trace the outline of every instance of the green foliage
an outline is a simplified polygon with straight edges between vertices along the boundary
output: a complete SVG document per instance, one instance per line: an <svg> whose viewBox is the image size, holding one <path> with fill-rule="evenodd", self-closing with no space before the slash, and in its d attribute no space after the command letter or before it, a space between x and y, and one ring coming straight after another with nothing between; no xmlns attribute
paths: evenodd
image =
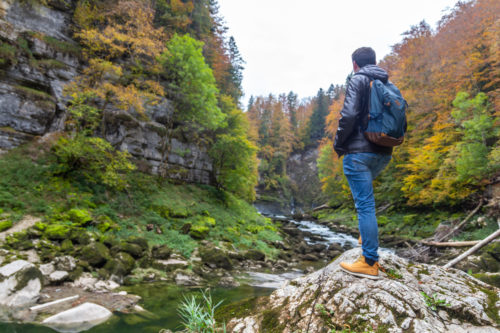
<svg viewBox="0 0 500 333"><path fill-rule="evenodd" d="M111 188L122 189L125 187L126 183L123 176L136 168L128 159L130 155L126 152L116 151L109 142L97 137L87 137L78 135L74 138L69 138L61 137L54 146L53 150L58 160L58 164L54 171L54 175L60 175L69 176L72 174L85 177L90 183L101 183Z"/></svg>
<svg viewBox="0 0 500 333"><path fill-rule="evenodd" d="M214 143L209 152L214 162L216 178L219 187L231 192L240 197L250 202L254 200L255 196L255 192L254 188L257 182L256 157L257 148L248 138L249 125L246 116L241 110L237 109L230 99L223 96L221 99L222 109L227 116L227 127L219 130Z"/></svg>
<svg viewBox="0 0 500 333"><path fill-rule="evenodd" d="M469 94L464 92L459 92L453 103L454 108L452 115L456 122L460 125L461 139L456 148L458 155L456 159L456 169L458 176L458 180L464 182L474 185L479 185L479 182L493 174L500 169L500 165L491 165L489 162L489 155L491 147L487 142L499 135L499 129L494 127L495 119L488 111L487 95L483 93L479 93L473 98L469 98Z"/></svg>
<svg viewBox="0 0 500 333"><path fill-rule="evenodd" d="M439 297L436 292L431 296L427 295L426 293L422 291L421 294L424 298L427 307L428 307L433 311L437 311L438 306L439 307L447 307L451 306L450 304L446 303L446 300L441 299L437 298Z"/></svg>
<svg viewBox="0 0 500 333"><path fill-rule="evenodd" d="M102 111L92 104L98 97L94 91L79 91L72 94L69 103L68 109L70 116L69 122L73 124L78 133L82 133L88 136L93 135L100 123Z"/></svg>
<svg viewBox="0 0 500 333"><path fill-rule="evenodd" d="M7 43L0 41L0 67L18 63L17 62L17 58L16 55L17 51L15 47Z"/></svg>
<svg viewBox="0 0 500 333"><path fill-rule="evenodd" d="M14 223L24 215L44 216L44 222L39 223L34 227L41 232L51 225L68 225L76 236L76 226L68 214L84 216L83 221L88 221L89 215L93 218L92 223L85 223L84 229L97 233L103 232L120 240L127 239L131 236L140 236L146 238L151 245L166 245L188 258L198 245L198 241L182 231L182 226L188 223L192 225L203 224L210 229L206 240L224 246L222 242L231 242L230 246L240 250L257 248L270 258L275 257L278 251L267 244L281 239L272 220L260 216L252 205L230 193L210 186L182 185L174 185L167 180L135 171L121 175L127 185L126 191L117 191L100 182L91 182L78 171L70 172L62 177L53 175L58 168L58 159L50 151L44 154L39 146L28 146L12 150L0 157L0 167L3 173L0 179L0 206ZM30 159L34 152L41 155L35 160ZM155 225L154 231L148 231L147 224ZM108 222L112 229L105 230ZM155 233L160 230L161 234Z"/></svg>
<svg viewBox="0 0 500 333"><path fill-rule="evenodd" d="M2 232L12 227L13 224L11 220L3 220L1 221L0 222L0 232Z"/></svg>
<svg viewBox="0 0 500 333"><path fill-rule="evenodd" d="M215 319L215 310L221 305L223 301L221 301L216 304L213 302L211 294L209 289L201 292L201 299L199 300L193 295L189 298L184 295L184 300L180 305L178 311L182 319L182 324L186 330L190 332L209 333L226 332L225 325L224 323L220 329L218 326Z"/></svg>
<svg viewBox="0 0 500 333"><path fill-rule="evenodd" d="M215 83L215 79L209 66L205 63L205 59L202 52L203 43L196 40L188 35L180 36L175 34L167 44L167 51L162 54L160 58L160 62L164 68L164 74L169 83L169 95L175 100L177 111L174 115L191 126L195 126L200 130L206 129L213 130L223 125L225 117L217 105L217 100L218 90Z"/></svg>

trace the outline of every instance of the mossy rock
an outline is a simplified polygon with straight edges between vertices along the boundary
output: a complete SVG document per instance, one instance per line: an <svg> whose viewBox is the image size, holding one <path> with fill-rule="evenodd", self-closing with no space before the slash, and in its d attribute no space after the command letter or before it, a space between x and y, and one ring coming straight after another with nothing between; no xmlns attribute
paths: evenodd
<svg viewBox="0 0 500 333"><path fill-rule="evenodd" d="M81 266L77 266L77 268L70 272L69 271L69 275L68 279L71 281L74 281L78 279L83 273L84 272L84 268Z"/></svg>
<svg viewBox="0 0 500 333"><path fill-rule="evenodd" d="M82 245L87 245L91 242L91 238L86 229L82 228L73 228L71 233L70 238L73 242Z"/></svg>
<svg viewBox="0 0 500 333"><path fill-rule="evenodd" d="M36 223L35 223L33 227L34 229L39 231L43 231L47 228L47 224L46 223L38 222Z"/></svg>
<svg viewBox="0 0 500 333"><path fill-rule="evenodd" d="M167 209L167 216L165 217L181 218L185 218L189 217L189 212L186 208L176 207L177 208L173 208Z"/></svg>
<svg viewBox="0 0 500 333"><path fill-rule="evenodd" d="M198 220L198 224L209 226L213 226L212 227L216 225L216 220L213 218L209 216L199 216L197 220Z"/></svg>
<svg viewBox="0 0 500 333"><path fill-rule="evenodd" d="M0 232L4 232L3 231L7 230L13 226L13 225L12 221L8 220L2 220L4 221L0 221Z"/></svg>
<svg viewBox="0 0 500 333"><path fill-rule="evenodd" d="M152 257L148 256L146 256L138 260L137 261L137 266L141 268L148 268L152 267L153 263L153 261Z"/></svg>
<svg viewBox="0 0 500 333"><path fill-rule="evenodd" d="M202 247L199 251L203 263L226 269L232 269L233 265L231 260L226 252L222 250L215 247Z"/></svg>
<svg viewBox="0 0 500 333"><path fill-rule="evenodd" d="M147 239L142 237L134 236L126 239L127 244L128 243L135 244L140 246L144 252L147 252L149 249L149 247Z"/></svg>
<svg viewBox="0 0 500 333"><path fill-rule="evenodd" d="M88 262L91 266L98 267L102 267L105 263L110 257L109 249L103 244L94 242L90 244L83 247L80 252L80 258Z"/></svg>
<svg viewBox="0 0 500 333"><path fill-rule="evenodd" d="M67 212L68 218L75 224L79 226L85 226L89 224L93 219L91 215L87 210L83 209L79 209L73 208Z"/></svg>
<svg viewBox="0 0 500 333"><path fill-rule="evenodd" d="M66 252L70 252L75 249L74 248L73 242L69 239L65 239L61 244L61 251Z"/></svg>
<svg viewBox="0 0 500 333"><path fill-rule="evenodd" d="M108 247L111 248L120 244L119 240L114 236L112 235L102 235L104 236L100 237L99 241L104 244Z"/></svg>
<svg viewBox="0 0 500 333"><path fill-rule="evenodd" d="M258 261L264 261L265 259L265 254L262 252L258 250L254 249L249 249L251 250L246 251L243 255L245 259L253 260Z"/></svg>
<svg viewBox="0 0 500 333"><path fill-rule="evenodd" d="M107 270L110 274L122 277L128 275L133 269L135 265L135 259L127 253L123 252L120 252L107 262L103 269Z"/></svg>
<svg viewBox="0 0 500 333"><path fill-rule="evenodd" d="M133 256L135 258L139 258L143 257L145 253L141 247L139 245L131 243L125 242L121 242L121 243L115 246L111 249L112 253L115 254L120 252L124 252L129 254Z"/></svg>
<svg viewBox="0 0 500 333"><path fill-rule="evenodd" d="M496 287L499 288L500 288L500 273L480 273L476 274L473 274L474 277L486 283Z"/></svg>
<svg viewBox="0 0 500 333"><path fill-rule="evenodd" d="M29 236L26 230L21 232L17 232L11 235L6 238L6 244L12 248L18 250L26 250L34 248L34 244L29 238Z"/></svg>
<svg viewBox="0 0 500 333"><path fill-rule="evenodd" d="M172 252L172 248L171 250L167 245L156 245L158 246L154 246L152 250L152 257L155 259L168 259L170 256Z"/></svg>
<svg viewBox="0 0 500 333"><path fill-rule="evenodd" d="M51 240L63 240L69 238L71 234L72 230L72 229L69 225L65 225L55 224L53 225L48 225L45 230L44 232L44 236Z"/></svg>
<svg viewBox="0 0 500 333"><path fill-rule="evenodd" d="M106 215L102 215L98 217L96 222L97 226L97 228L100 232L104 233L112 229L118 228L115 222L109 217Z"/></svg>
<svg viewBox="0 0 500 333"><path fill-rule="evenodd" d="M190 229L189 234L192 238L197 239L204 239L208 236L210 229L208 226L202 225L192 225Z"/></svg>

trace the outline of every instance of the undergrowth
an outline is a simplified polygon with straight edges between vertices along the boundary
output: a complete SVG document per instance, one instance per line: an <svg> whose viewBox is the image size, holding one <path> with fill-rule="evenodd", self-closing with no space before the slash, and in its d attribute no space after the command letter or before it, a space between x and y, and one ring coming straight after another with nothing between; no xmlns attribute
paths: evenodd
<svg viewBox="0 0 500 333"><path fill-rule="evenodd" d="M87 228L100 234L96 221L106 221L114 227L105 233L123 239L133 235L145 237L151 245L164 244L188 257L202 238L230 248L244 249L257 248L270 257L274 257L277 250L267 244L280 239L275 226L272 221L259 215L253 206L229 193L221 191L211 186L188 184L176 185L165 179L135 171L125 175L127 186L121 191L111 189L102 184L89 183L85 177L65 177L53 175L57 165L56 157L44 147L31 145L12 150L0 157L0 169L2 173L0 180L0 206L14 223L27 214L41 217L45 223L61 223L61 217L74 208L88 211L94 221ZM189 234L189 229L195 230L202 227L206 228L207 232L196 237Z"/></svg>

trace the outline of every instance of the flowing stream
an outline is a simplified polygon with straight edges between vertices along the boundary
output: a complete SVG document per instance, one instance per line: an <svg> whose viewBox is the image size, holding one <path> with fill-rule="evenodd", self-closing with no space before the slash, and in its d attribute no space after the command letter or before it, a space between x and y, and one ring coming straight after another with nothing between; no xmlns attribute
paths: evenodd
<svg viewBox="0 0 500 333"><path fill-rule="evenodd" d="M180 329L180 319L176 310L184 298L200 291L197 289L192 289L161 283L150 283L121 288L128 292L143 297L140 305L148 311L141 314L117 314L105 323L95 327L85 332L94 333L158 333L162 328L174 330ZM247 272L239 279L242 286L234 288L212 288L211 293L216 303L223 299L223 306L246 298L269 295L286 281L296 278L304 274L299 268L279 274L271 274L263 272ZM317 243L329 244L334 243L345 245L357 246L357 239L349 235L335 232L326 227L310 221L298 221L290 220L300 229L321 237L325 240L320 241L304 238L307 243L313 245ZM52 329L35 325L0 323L0 333L54 333Z"/></svg>

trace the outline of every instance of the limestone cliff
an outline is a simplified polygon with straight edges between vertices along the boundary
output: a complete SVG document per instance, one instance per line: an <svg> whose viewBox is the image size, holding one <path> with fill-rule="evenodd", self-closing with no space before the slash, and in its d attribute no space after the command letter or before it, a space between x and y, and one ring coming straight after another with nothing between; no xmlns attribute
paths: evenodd
<svg viewBox="0 0 500 333"><path fill-rule="evenodd" d="M285 214L286 215L303 210L306 211L325 202L322 196L321 185L319 180L317 167L318 149L313 147L302 151L291 154L287 161L286 172L289 181L285 184L281 184L282 188L275 190L267 190L260 187L257 189L258 197L258 202L254 205L262 212L266 214L277 215Z"/></svg>
<svg viewBox="0 0 500 333"><path fill-rule="evenodd" d="M244 317L231 320L228 326L230 332L327 332L345 329L355 332L480 332L500 332L499 303L500 290L475 279L463 272L455 269L445 270L437 266L411 263L388 252L382 252L381 263L389 272L390 277L384 275L382 279L374 280L359 278L347 274L339 268L339 261L353 261L359 254L360 249L354 249L347 252L323 269L289 282L281 288L272 293L270 297L260 301L251 314Z"/></svg>
<svg viewBox="0 0 500 333"><path fill-rule="evenodd" d="M72 15L74 1L49 0L48 6L44 6L35 1L0 0L0 152L10 149L49 133L61 131L65 128L67 98L63 91L64 87L73 80L85 66L79 44L71 38L73 34ZM147 119L139 117L132 112L111 109L106 111L106 125L103 131L105 139L111 142L116 148L129 151L143 170L153 173L184 181L208 184L211 180L212 162L203 145L192 142L188 134L175 135L169 139L167 135L167 125L171 120L173 109L170 100L164 99L160 104L146 108Z"/></svg>

